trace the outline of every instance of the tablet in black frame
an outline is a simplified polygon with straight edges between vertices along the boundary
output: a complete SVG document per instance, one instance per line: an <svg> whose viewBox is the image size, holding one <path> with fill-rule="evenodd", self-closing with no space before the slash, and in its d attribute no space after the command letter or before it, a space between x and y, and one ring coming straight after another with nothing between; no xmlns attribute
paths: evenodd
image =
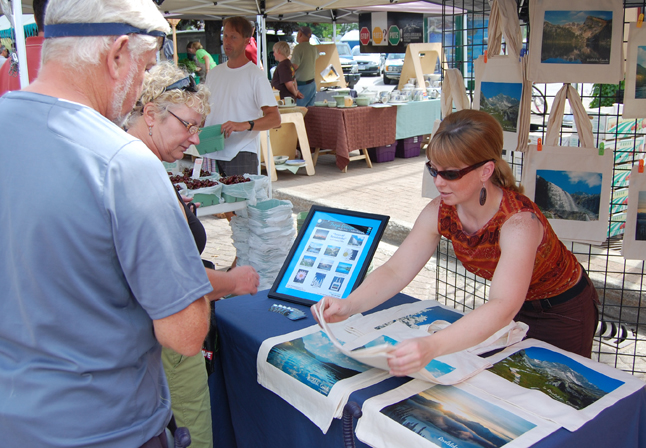
<svg viewBox="0 0 646 448"><path fill-rule="evenodd" d="M325 296L345 298L362 282L389 220L389 216L318 206L313 205L269 293L268 297L311 306Z"/></svg>

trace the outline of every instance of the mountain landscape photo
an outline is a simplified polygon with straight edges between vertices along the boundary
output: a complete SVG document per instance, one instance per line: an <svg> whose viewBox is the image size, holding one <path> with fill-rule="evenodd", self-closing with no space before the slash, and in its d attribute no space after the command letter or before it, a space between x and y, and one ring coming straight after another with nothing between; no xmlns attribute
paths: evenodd
<svg viewBox="0 0 646 448"><path fill-rule="evenodd" d="M381 413L422 437L440 446L467 448L500 448L536 426L535 425L499 407L452 386L435 386L430 389L382 409Z"/></svg>
<svg viewBox="0 0 646 448"><path fill-rule="evenodd" d="M494 117L501 125L504 131L516 133L520 107L520 102L522 91L522 83L481 82L480 106L480 110L488 113Z"/></svg>
<svg viewBox="0 0 646 448"><path fill-rule="evenodd" d="M535 193L535 202L543 214L549 219L559 219L583 221L598 221L601 197L601 181L602 177L600 173L579 172L544 170L537 170Z"/></svg>
<svg viewBox="0 0 646 448"><path fill-rule="evenodd" d="M612 11L545 11L545 18L543 29L541 56L541 63L586 64L609 64L612 39Z"/></svg>
<svg viewBox="0 0 646 448"><path fill-rule="evenodd" d="M539 391L556 400L578 410L584 409L624 383L594 371L563 355L541 348L532 347L528 349L521 350L495 364L489 371L525 388Z"/></svg>

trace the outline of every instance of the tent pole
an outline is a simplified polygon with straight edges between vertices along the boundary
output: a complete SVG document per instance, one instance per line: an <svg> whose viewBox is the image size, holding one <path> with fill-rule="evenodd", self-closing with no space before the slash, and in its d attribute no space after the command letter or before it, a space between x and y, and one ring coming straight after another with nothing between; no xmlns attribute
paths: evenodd
<svg viewBox="0 0 646 448"><path fill-rule="evenodd" d="M178 24L180 21L180 19L167 19L172 28L173 42L173 60L175 65L179 64L178 63L177 38L176 33L177 32L176 28Z"/></svg>
<svg viewBox="0 0 646 448"><path fill-rule="evenodd" d="M335 44L337 40L336 27L336 16L335 16L332 22L333 26L333 42L335 42Z"/></svg>
<svg viewBox="0 0 646 448"><path fill-rule="evenodd" d="M29 85L28 68L28 64L26 54L26 49L25 36L23 24L22 5L22 0L14 0L13 5L13 17L14 21L15 41L19 63L19 76L21 88L25 88Z"/></svg>
<svg viewBox="0 0 646 448"><path fill-rule="evenodd" d="M257 17L257 23L262 31L262 45L263 67L266 76L269 77L269 69L267 59L266 18L260 14ZM270 148L270 129L266 133L266 153L264 157L265 161L266 171L268 179L268 196L271 200L273 196L272 189L272 181L271 176L273 160L270 156L271 153ZM262 144L259 150L262 151ZM259 165L259 174L261 174Z"/></svg>

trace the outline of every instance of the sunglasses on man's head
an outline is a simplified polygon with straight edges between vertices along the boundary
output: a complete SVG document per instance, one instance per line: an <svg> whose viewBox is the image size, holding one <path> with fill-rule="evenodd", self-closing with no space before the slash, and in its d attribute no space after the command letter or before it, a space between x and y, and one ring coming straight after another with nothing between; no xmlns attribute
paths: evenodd
<svg viewBox="0 0 646 448"><path fill-rule="evenodd" d="M432 166L430 161L426 161L426 166L428 170L430 175L435 178L439 175L444 179L449 181L461 179L464 176L470 172L482 166L488 162L496 162L492 158L478 163L460 170L451 170L439 171L434 167Z"/></svg>
<svg viewBox="0 0 646 448"><path fill-rule="evenodd" d="M197 90L195 80L192 76L188 76L173 83L165 88L164 92L172 90L182 90L195 93Z"/></svg>

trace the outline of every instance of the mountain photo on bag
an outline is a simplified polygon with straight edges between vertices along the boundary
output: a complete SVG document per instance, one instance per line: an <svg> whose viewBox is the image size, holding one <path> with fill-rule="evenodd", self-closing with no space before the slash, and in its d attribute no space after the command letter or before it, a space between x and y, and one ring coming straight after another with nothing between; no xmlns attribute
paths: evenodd
<svg viewBox="0 0 646 448"><path fill-rule="evenodd" d="M589 11L569 10L567 11L545 11L542 40L541 63L578 64L609 64L610 60L612 37L612 25L613 11Z"/></svg>
<svg viewBox="0 0 646 448"><path fill-rule="evenodd" d="M599 220L600 201L602 182L602 173L592 172L545 170L536 170L535 202L547 219L559 219L583 221L595 221Z"/></svg>
<svg viewBox="0 0 646 448"><path fill-rule="evenodd" d="M519 114L519 109L522 92L522 83L485 82L481 82L480 91L480 110L488 113L494 117L501 125L504 131L511 132L516 132Z"/></svg>

